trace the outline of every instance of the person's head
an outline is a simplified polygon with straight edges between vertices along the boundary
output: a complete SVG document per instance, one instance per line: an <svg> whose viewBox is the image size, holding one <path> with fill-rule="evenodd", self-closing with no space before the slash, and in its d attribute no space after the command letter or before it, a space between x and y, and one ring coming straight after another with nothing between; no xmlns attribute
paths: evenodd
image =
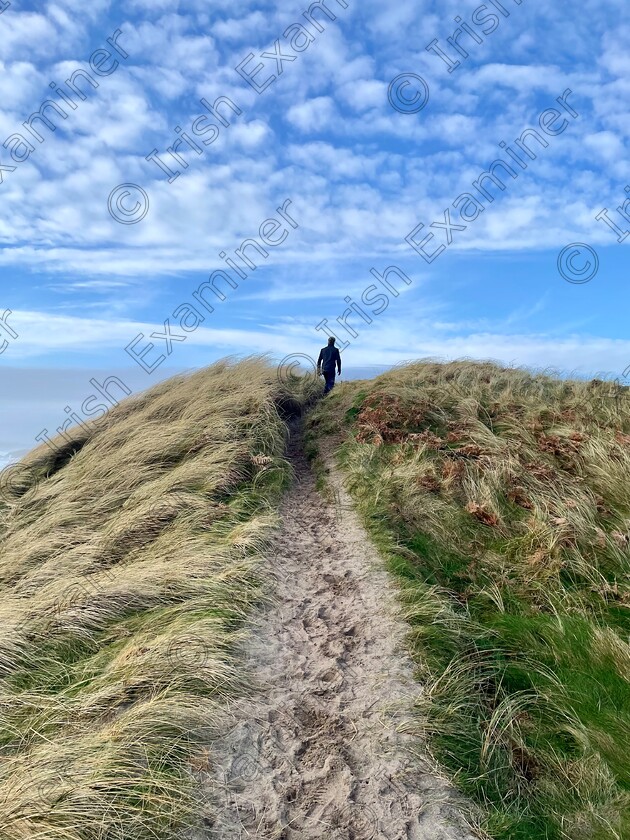
<svg viewBox="0 0 630 840"><path fill-rule="evenodd" d="M335 344L335 337L332 337L332 336L328 338L328 345L332 346L333 345Z"/></svg>

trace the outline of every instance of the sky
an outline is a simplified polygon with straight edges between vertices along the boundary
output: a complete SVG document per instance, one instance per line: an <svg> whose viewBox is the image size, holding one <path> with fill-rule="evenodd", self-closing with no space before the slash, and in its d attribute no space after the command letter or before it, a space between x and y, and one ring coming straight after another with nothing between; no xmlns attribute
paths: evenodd
<svg viewBox="0 0 630 840"><path fill-rule="evenodd" d="M630 10L626 0L557 1L537 0L430 0L293 2L254 0L1 1L0 168L2 200L0 216L0 466L35 445L43 428L53 435L71 412L83 419L95 411L93 380L124 396L114 378L134 393L177 371L195 369L222 357L262 353L307 369L330 333L336 334L349 377L414 358L474 358L583 376L630 377L625 284L630 236L630 112Z"/></svg>

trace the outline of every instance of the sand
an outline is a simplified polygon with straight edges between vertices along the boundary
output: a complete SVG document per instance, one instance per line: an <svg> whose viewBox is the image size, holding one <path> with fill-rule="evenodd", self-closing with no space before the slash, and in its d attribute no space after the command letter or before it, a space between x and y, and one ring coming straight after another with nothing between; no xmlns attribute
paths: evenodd
<svg viewBox="0 0 630 840"><path fill-rule="evenodd" d="M212 745L209 756L215 818L206 836L226 840L249 838L288 840L468 840L475 836L463 818L460 799L423 751L423 740L414 729L413 704L422 688L413 676L413 666L404 648L405 625L398 616L395 587L352 506L328 450L323 452L335 501L327 501L316 491L315 478L304 455L299 428L293 431L288 453L296 478L282 505L280 527L269 560L275 602L254 620L244 654L251 679L251 697L232 708L234 726Z"/></svg>

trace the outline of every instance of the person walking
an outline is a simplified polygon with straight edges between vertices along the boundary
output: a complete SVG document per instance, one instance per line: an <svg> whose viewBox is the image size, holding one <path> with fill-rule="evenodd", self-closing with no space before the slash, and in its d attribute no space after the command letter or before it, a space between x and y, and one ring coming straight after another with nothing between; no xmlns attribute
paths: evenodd
<svg viewBox="0 0 630 840"><path fill-rule="evenodd" d="M335 381L335 368L336 366L338 375L341 375L341 358L339 350L335 346L335 337L329 337L327 346L321 349L317 363L317 375L323 374L325 379L325 385L324 394L328 393L334 387Z"/></svg>

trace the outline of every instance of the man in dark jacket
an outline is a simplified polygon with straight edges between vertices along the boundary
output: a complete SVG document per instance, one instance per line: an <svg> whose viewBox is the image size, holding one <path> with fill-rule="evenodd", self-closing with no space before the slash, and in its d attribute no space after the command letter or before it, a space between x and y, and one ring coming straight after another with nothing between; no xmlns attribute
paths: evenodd
<svg viewBox="0 0 630 840"><path fill-rule="evenodd" d="M324 394L328 393L334 386L335 382L335 365L337 368L338 375L341 375L341 359L339 350L334 346L335 342L335 337L329 337L327 346L321 349L317 363L317 372L319 376L322 372L325 379L325 385Z"/></svg>

